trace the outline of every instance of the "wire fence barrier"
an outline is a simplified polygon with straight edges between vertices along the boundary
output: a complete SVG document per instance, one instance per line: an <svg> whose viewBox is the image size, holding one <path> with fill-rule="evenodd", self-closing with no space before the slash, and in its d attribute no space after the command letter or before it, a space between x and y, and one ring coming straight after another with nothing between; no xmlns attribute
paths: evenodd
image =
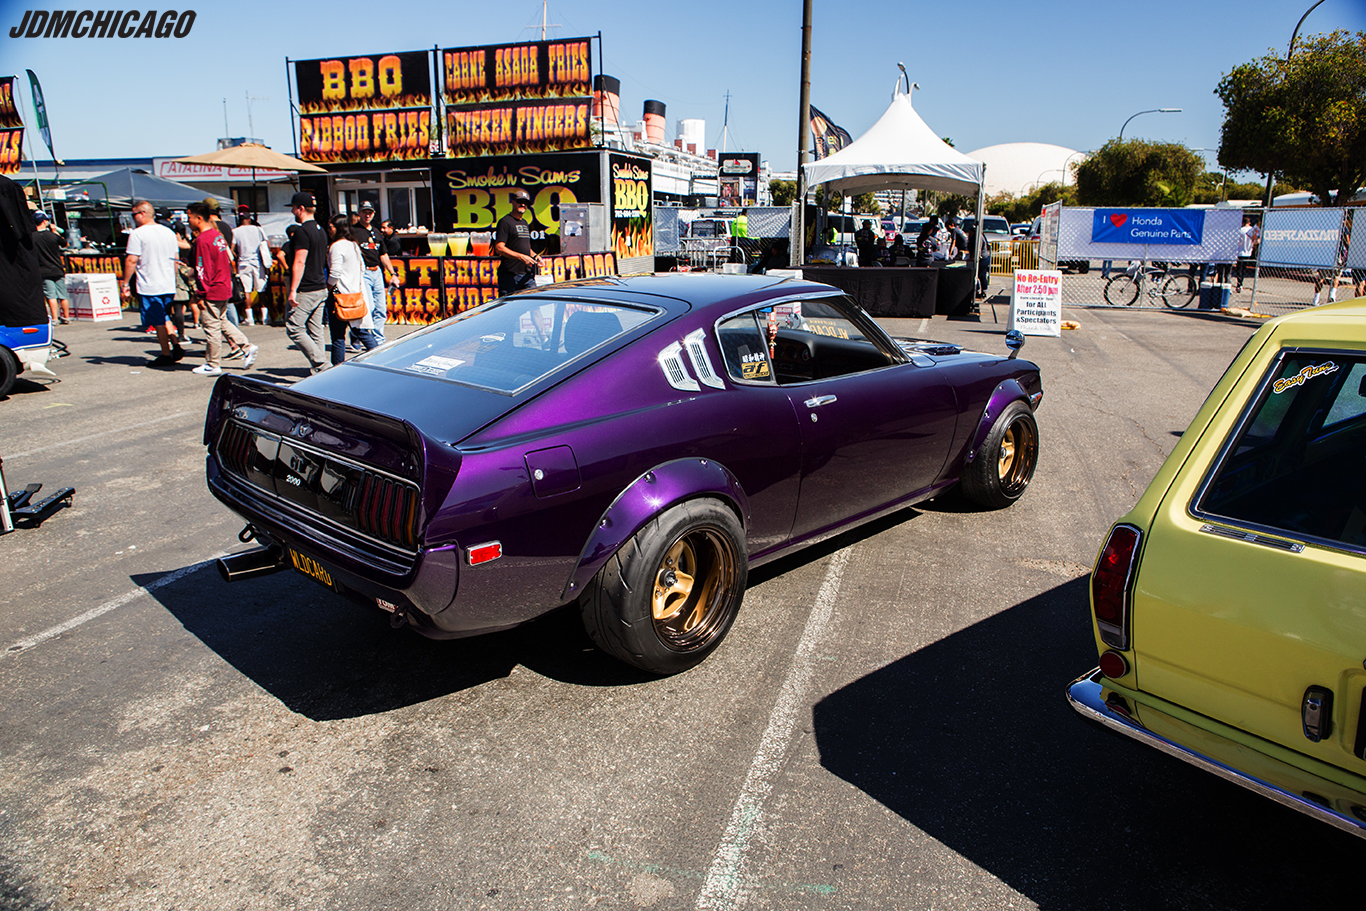
<svg viewBox="0 0 1366 911"><path fill-rule="evenodd" d="M1041 237L1031 242L1037 252L1038 268L1064 271L1062 304L1071 307L1123 307L1165 309L1243 309L1253 314L1273 316L1331 301L1366 296L1366 215L1358 238L1353 238L1352 223L1359 209L1322 207L1225 210L1206 210L1204 243L1199 247L1114 245L1115 259L1098 258L1091 240L1094 210L1054 206L1045 207ZM1017 253L1007 257L993 249L993 271L1009 279L1012 269L1024 268Z"/></svg>

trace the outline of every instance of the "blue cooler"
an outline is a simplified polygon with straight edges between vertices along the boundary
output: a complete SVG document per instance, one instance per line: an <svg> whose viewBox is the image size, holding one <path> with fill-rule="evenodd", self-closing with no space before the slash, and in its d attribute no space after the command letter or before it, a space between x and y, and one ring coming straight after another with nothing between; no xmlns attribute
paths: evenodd
<svg viewBox="0 0 1366 911"><path fill-rule="evenodd" d="M1229 284L1211 283L1202 283L1199 290L1199 310L1222 310L1230 305L1231 291Z"/></svg>

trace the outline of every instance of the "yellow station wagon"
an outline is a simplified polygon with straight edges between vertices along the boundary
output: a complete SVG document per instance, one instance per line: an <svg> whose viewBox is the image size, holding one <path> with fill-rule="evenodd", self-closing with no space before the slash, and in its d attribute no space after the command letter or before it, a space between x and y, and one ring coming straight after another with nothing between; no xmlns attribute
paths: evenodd
<svg viewBox="0 0 1366 911"><path fill-rule="evenodd" d="M1364 299L1302 311L1270 322L1255 333L1227 370L1135 507L1112 527L1091 576L1092 621L1100 656L1099 667L1071 684L1068 699L1082 715L1345 830L1366 838L1366 505L1366 303Z"/></svg>

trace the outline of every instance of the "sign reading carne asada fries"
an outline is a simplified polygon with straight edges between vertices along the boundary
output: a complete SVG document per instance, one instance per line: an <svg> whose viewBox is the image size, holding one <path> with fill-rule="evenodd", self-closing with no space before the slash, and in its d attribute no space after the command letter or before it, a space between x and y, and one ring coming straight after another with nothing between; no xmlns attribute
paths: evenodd
<svg viewBox="0 0 1366 911"><path fill-rule="evenodd" d="M309 162L375 162L429 158L433 139L430 52L418 51L330 59L297 61L294 65L300 115L299 157Z"/></svg>
<svg viewBox="0 0 1366 911"><path fill-rule="evenodd" d="M590 38L573 38L548 41L458 48L442 50L444 100L449 107L531 99L585 98L591 95L592 69Z"/></svg>

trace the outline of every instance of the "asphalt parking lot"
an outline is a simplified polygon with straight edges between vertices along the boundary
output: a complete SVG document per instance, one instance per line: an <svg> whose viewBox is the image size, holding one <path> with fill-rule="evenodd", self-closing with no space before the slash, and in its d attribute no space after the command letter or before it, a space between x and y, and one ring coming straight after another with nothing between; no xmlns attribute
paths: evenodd
<svg viewBox="0 0 1366 911"><path fill-rule="evenodd" d="M1044 373L1039 475L1020 502L1004 512L974 512L951 496L907 510L754 573L739 620L722 649L693 671L667 679L648 678L595 652L571 609L505 633L445 643L425 640L293 573L225 585L209 561L235 548L241 523L206 491L201 419L213 379L142 365L156 345L125 321L60 327L72 354L54 365L63 382L45 387L22 380L0 406L0 452L8 485L75 486L75 503L40 526L0 537L0 693L0 909L620 909L1261 908L1356 902L1361 841L1081 721L1065 703L1064 686L1096 662L1087 617L1086 575L1106 528L1136 500L1255 323L1197 313L1069 309L1082 328L1025 345ZM981 323L886 320L893 332L1003 351L1006 307L987 303ZM306 371L279 327L246 329L263 350L252 374L288 383Z"/></svg>

